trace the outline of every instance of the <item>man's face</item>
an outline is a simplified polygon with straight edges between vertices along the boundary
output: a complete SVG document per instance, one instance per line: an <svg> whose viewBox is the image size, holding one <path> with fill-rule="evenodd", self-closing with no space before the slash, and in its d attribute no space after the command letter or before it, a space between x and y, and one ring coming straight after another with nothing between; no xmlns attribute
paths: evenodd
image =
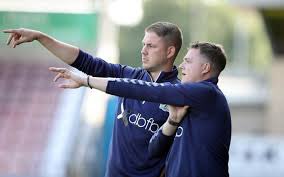
<svg viewBox="0 0 284 177"><path fill-rule="evenodd" d="M155 72L163 70L163 68L169 61L167 58L167 45L163 38L159 37L155 32L145 32L145 35L142 41L143 46L141 50L142 58L142 67L150 72Z"/></svg>
<svg viewBox="0 0 284 177"><path fill-rule="evenodd" d="M202 75L203 77L204 69L204 64L209 62L200 54L200 50L198 49L192 48L190 49L189 49L183 61L180 65L179 68L181 69L182 77L181 81L182 83L193 82L197 82L203 80Z"/></svg>

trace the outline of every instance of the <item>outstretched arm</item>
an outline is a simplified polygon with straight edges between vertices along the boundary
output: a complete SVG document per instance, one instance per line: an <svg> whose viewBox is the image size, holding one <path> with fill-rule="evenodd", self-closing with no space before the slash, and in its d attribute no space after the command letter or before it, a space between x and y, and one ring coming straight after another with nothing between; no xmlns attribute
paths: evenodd
<svg viewBox="0 0 284 177"><path fill-rule="evenodd" d="M10 34L7 41L7 45L11 45L14 49L18 45L36 40L53 54L64 62L74 67L83 72L93 76L100 77L131 77L131 75L136 69L128 66L124 66L119 64L114 64L106 62L105 60L97 57L93 57L93 56L83 51L76 47L62 42L55 39L50 36L39 31L28 29L21 28L19 29L15 29L3 30L4 33Z"/></svg>
<svg viewBox="0 0 284 177"><path fill-rule="evenodd" d="M68 81L58 86L61 88L77 88L83 86L94 88L113 95L135 99L161 103L166 104L170 104L177 105L181 106L186 105L185 100L185 96L183 92L182 93L183 88L179 88L174 85L170 84L166 85L164 84L160 84L138 80L132 79L124 79L116 78L118 79L110 78L103 78L93 77L85 75L81 76L79 74L69 70L65 68L59 68L51 67L50 70L51 71L58 73L54 80L57 81L60 77ZM117 86L112 84L119 84L123 87L117 87L120 89L111 89ZM129 83L131 82L135 82L134 84ZM114 81L113 83L110 81Z"/></svg>
<svg viewBox="0 0 284 177"><path fill-rule="evenodd" d="M19 29L13 29L3 30L4 33L8 33L10 34L7 41L7 45L11 45L14 49L17 45L19 45L23 43L31 42L35 40L39 41L43 46L53 54L64 62L68 64L72 64L75 60L79 53L79 48L76 47L62 42L55 39L50 36L39 31L32 30L30 29L21 28Z"/></svg>
<svg viewBox="0 0 284 177"><path fill-rule="evenodd" d="M64 68L50 68L50 70L58 73L55 80L59 78L63 78L69 80L76 85L67 83L59 85L59 87L66 88L75 88L85 86L97 89L113 95L135 99L178 106L183 106L188 105L192 107L199 107L202 103L207 102L207 103L212 101L216 93L212 91L211 86L203 82L197 83L172 84L168 83L159 83L147 82L140 80L124 78L101 78L93 77L85 75L81 77L70 71Z"/></svg>

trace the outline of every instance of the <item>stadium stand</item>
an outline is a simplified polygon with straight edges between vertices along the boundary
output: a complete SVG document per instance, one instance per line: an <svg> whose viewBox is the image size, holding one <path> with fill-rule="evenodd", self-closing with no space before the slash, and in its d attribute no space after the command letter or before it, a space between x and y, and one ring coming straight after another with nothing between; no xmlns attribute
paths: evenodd
<svg viewBox="0 0 284 177"><path fill-rule="evenodd" d="M62 91L53 85L51 81L54 76L47 69L49 65L46 63L29 63L25 61L14 61L0 60L0 142L0 175L23 176L23 175L32 176L36 176L40 167L40 162L46 146L51 125L54 118L54 111L57 105L59 96Z"/></svg>

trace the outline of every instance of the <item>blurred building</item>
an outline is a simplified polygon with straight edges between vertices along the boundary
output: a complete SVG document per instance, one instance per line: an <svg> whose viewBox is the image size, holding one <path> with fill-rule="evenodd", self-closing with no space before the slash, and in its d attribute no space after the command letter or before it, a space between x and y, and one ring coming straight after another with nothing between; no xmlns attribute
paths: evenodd
<svg viewBox="0 0 284 177"><path fill-rule="evenodd" d="M281 76L284 72L283 68L284 60L284 23L284 1L280 0L230 0L233 4L239 7L254 8L258 10L262 17L264 21L267 33L269 37L273 51L274 57L272 61L271 68L269 72L269 78L268 87L269 93L267 101L267 113L265 116L265 120L263 120L264 128L264 132L267 133L277 135L284 135L284 127L283 129L284 122L283 118L284 112L283 106L284 102L284 95L282 92L282 88L284 85L284 80Z"/></svg>
<svg viewBox="0 0 284 177"><path fill-rule="evenodd" d="M263 177L268 176L275 177L279 177L284 175L282 164L284 157L283 149L284 151L284 119L283 121L284 111L283 107L284 101L284 95L282 91L284 84L284 80L282 76L284 72L284 1L280 0L230 0L231 4L245 10L256 10L260 13L265 25L266 31L272 47L273 53L273 57L268 74L265 87L262 86L263 82L255 83L251 85L248 83L243 83L247 89L254 88L252 91L255 99L248 99L248 103L257 99L259 104L249 104L239 110L234 105L232 109L232 114L238 115L232 119L242 119L239 124L233 124L234 127L240 130L232 139L230 166L231 176L236 177ZM249 130L258 130L254 132L250 132ZM266 91L263 92L263 87Z"/></svg>

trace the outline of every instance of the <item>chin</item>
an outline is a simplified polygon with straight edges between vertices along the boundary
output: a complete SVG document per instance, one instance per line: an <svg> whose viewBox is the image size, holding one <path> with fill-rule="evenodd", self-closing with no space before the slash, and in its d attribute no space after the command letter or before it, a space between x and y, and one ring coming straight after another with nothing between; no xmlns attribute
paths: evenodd
<svg viewBox="0 0 284 177"><path fill-rule="evenodd" d="M190 79L186 78L182 78L181 81L181 83L188 83L192 82Z"/></svg>
<svg viewBox="0 0 284 177"><path fill-rule="evenodd" d="M149 66L142 65L142 68L148 71L150 68Z"/></svg>
<svg viewBox="0 0 284 177"><path fill-rule="evenodd" d="M147 66L143 65L143 67L142 65L143 69L148 70L146 71L151 72L155 71L153 67L149 66Z"/></svg>

